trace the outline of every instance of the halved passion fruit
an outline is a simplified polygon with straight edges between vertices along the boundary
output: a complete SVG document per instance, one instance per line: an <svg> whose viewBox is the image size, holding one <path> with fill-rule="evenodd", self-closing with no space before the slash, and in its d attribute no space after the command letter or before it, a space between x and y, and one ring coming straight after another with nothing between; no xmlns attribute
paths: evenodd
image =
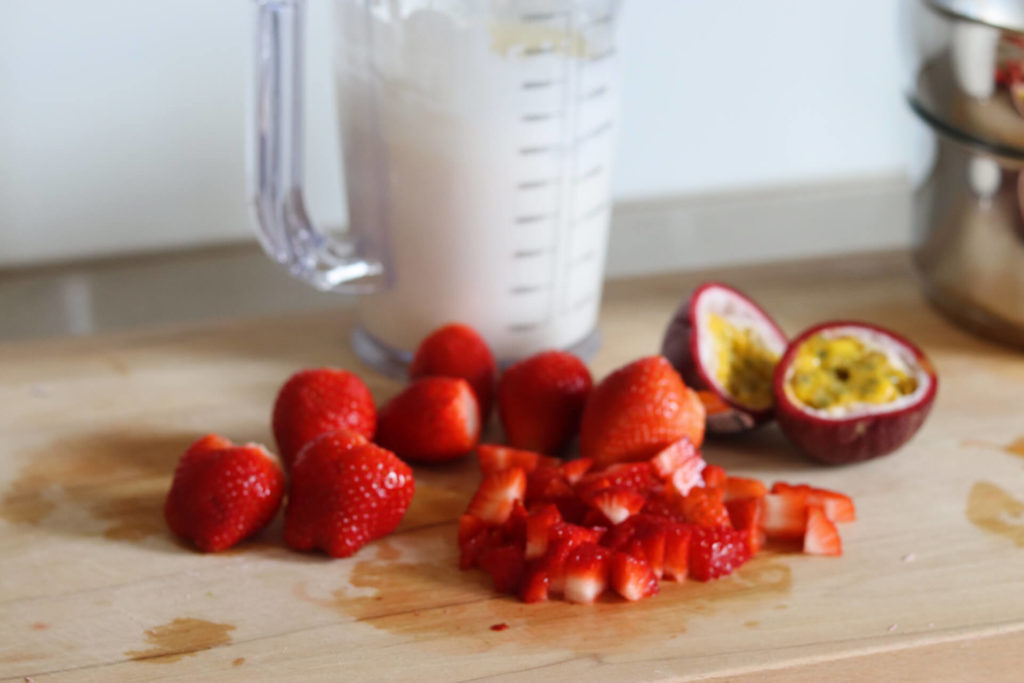
<svg viewBox="0 0 1024 683"><path fill-rule="evenodd" d="M893 452L907 442L923 424L935 397L938 381L935 370L923 352L909 341L890 331L867 323L834 320L817 325L804 332L793 341L776 367L774 378L776 416L783 431L793 442L815 459L830 464L843 464L874 458Z"/></svg>
<svg viewBox="0 0 1024 683"><path fill-rule="evenodd" d="M716 433L731 433L747 430L771 418L774 405L772 382L775 366L788 345L785 335L775 322L751 299L732 287L714 282L701 285L678 310L670 323L663 339L662 352L683 376L688 386L698 390L707 410L707 430Z"/></svg>

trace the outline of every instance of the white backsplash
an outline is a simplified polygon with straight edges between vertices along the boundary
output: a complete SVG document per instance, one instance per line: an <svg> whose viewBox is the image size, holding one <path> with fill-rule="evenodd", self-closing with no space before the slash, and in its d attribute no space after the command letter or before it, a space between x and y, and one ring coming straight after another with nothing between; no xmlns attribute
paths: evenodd
<svg viewBox="0 0 1024 683"><path fill-rule="evenodd" d="M36 0L0 3L0 266L14 264L250 238L244 177L246 99L252 6L246 0ZM627 201L740 188L902 173L908 121L899 92L899 51L896 39L896 3L891 0L625 0L621 35L624 89L614 196ZM325 225L344 221L330 73L330 8L327 0L310 0L308 193L313 214Z"/></svg>

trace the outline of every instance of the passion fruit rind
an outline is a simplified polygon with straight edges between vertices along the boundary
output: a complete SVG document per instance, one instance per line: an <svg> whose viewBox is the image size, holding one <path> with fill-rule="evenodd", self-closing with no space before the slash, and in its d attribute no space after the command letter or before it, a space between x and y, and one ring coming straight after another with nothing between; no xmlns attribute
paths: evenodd
<svg viewBox="0 0 1024 683"><path fill-rule="evenodd" d="M858 462L890 454L908 442L926 420L937 392L938 378L933 366L925 355L917 346L894 332L872 324L858 321L830 321L813 326L795 338L777 365L773 379L776 417L782 430L791 441L811 457L821 462L834 465ZM850 402L833 409L812 407L800 401L791 385L796 358L805 344L820 334L828 340L856 339L870 352L882 353L905 375L913 379L901 385L907 393L885 403Z"/></svg>
<svg viewBox="0 0 1024 683"><path fill-rule="evenodd" d="M714 365L712 341L700 326L701 316L711 312L718 313L739 311L745 318L757 320L757 325L770 339L774 355L780 355L786 347L786 336L770 316L751 298L731 286L717 282L708 282L698 286L676 311L665 332L661 352L680 373L688 386L702 392L709 392L717 396L728 408L717 412L708 410L707 427L709 432L722 434L746 431L770 421L773 416L771 380L772 375L770 369L766 380L769 402L765 405L751 405L740 400L713 377L710 367Z"/></svg>

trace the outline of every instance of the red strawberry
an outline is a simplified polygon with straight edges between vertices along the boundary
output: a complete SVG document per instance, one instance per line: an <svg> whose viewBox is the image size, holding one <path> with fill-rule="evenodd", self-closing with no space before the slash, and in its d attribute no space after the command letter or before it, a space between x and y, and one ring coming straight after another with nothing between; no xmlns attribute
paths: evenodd
<svg viewBox="0 0 1024 683"><path fill-rule="evenodd" d="M666 523L665 528L666 533L663 572L664 576L677 582L685 581L688 571L689 546L694 527L689 525L676 523Z"/></svg>
<svg viewBox="0 0 1024 683"><path fill-rule="evenodd" d="M465 380L445 377L429 377L413 382L380 409L376 441L383 447L391 450L404 460L432 463L448 461L465 456L477 445L481 426L476 401L470 386Z"/></svg>
<svg viewBox="0 0 1024 683"><path fill-rule="evenodd" d="M550 539L548 548L544 556L538 562L539 569L545 573L548 578L548 593L559 595L563 593L565 575L564 570L566 561L573 548L580 544L567 539Z"/></svg>
<svg viewBox="0 0 1024 683"><path fill-rule="evenodd" d="M475 516L492 525L500 525L506 522L511 515L515 502L523 499L526 486L526 476L522 469L518 468L504 469L485 476L467 509L467 513Z"/></svg>
<svg viewBox="0 0 1024 683"><path fill-rule="evenodd" d="M564 562L564 584L563 591L566 599L571 602L585 604L593 603L604 591L608 582L610 555L609 551L593 543L584 543L573 548Z"/></svg>
<svg viewBox="0 0 1024 683"><path fill-rule="evenodd" d="M579 422L592 385L590 373L584 363L574 355L561 351L547 351L532 356L509 367L501 376L498 388L499 413L509 443L513 446L551 454L562 451L579 430Z"/></svg>
<svg viewBox="0 0 1024 683"><path fill-rule="evenodd" d="M459 569L464 570L477 566L479 557L484 550L501 545L501 534L498 528L488 527L470 536L460 543L460 554Z"/></svg>
<svg viewBox="0 0 1024 683"><path fill-rule="evenodd" d="M712 528L696 527L690 540L689 561L688 573L699 581L706 581L730 574L750 558L746 532L723 528Z"/></svg>
<svg viewBox="0 0 1024 683"><path fill-rule="evenodd" d="M524 570L524 562L521 550L511 545L505 545L486 549L480 553L478 562L480 567L492 576L495 590L504 593L518 593Z"/></svg>
<svg viewBox="0 0 1024 683"><path fill-rule="evenodd" d="M646 561L623 552L616 552L612 557L610 565L610 580L612 588L622 597L631 601L637 601L657 594L659 590L657 579Z"/></svg>
<svg viewBox="0 0 1024 683"><path fill-rule="evenodd" d="M422 340L409 367L409 378L413 380L437 376L465 379L470 385L477 401L481 425L485 423L490 413L495 381L496 364L492 352L479 334L469 326L461 324L449 324L436 330Z"/></svg>
<svg viewBox="0 0 1024 683"><path fill-rule="evenodd" d="M525 555L526 559L534 559L543 556L548 546L550 528L554 525L563 521L558 508L552 504L548 504L530 515L526 522L526 534Z"/></svg>
<svg viewBox="0 0 1024 683"><path fill-rule="evenodd" d="M757 554L764 542L764 533L762 529L763 502L761 498L745 498L730 500L725 503L733 528L737 530L743 530L749 533L748 544L751 555Z"/></svg>
<svg viewBox="0 0 1024 683"><path fill-rule="evenodd" d="M682 497L666 491L657 492L649 496L641 512L645 514L662 517L669 521L680 522L685 522L685 516L682 510Z"/></svg>
<svg viewBox="0 0 1024 683"><path fill-rule="evenodd" d="M807 526L803 546L803 552L809 554L835 556L842 556L842 548L841 539L835 525L827 516L820 505L809 505L807 516Z"/></svg>
<svg viewBox="0 0 1024 683"><path fill-rule="evenodd" d="M471 514L464 514L460 516L458 527L458 543L461 548L468 540L490 527L487 523Z"/></svg>
<svg viewBox="0 0 1024 683"><path fill-rule="evenodd" d="M686 435L697 448L704 440L705 410L695 392L687 388L671 364L662 355L640 359L613 372L594 388L587 402L581 425L581 451L583 456L593 458L598 465L649 458Z"/></svg>
<svg viewBox="0 0 1024 683"><path fill-rule="evenodd" d="M495 471L512 467L518 467L522 469L528 474L536 470L539 465L554 467L559 465L559 460L534 452L490 444L480 444L477 448L477 456L480 469L483 474L488 474Z"/></svg>
<svg viewBox="0 0 1024 683"><path fill-rule="evenodd" d="M278 392L273 409L272 428L285 467L291 467L300 449L316 437L327 432L343 429L355 432L368 439L373 438L377 424L377 414L372 395L363 381L354 373L334 368L318 368L299 371L288 379Z"/></svg>
<svg viewBox="0 0 1024 683"><path fill-rule="evenodd" d="M690 491L697 487L705 487L705 482L702 473L704 466L704 460L699 459L689 461L688 465L680 468L673 472L668 482L668 487L680 496L684 496L688 495Z"/></svg>
<svg viewBox="0 0 1024 683"><path fill-rule="evenodd" d="M726 502L733 500L749 498L759 498L764 496L768 492L766 486L760 481L756 479L729 476L726 479L723 487L725 491L725 498Z"/></svg>
<svg viewBox="0 0 1024 683"><path fill-rule="evenodd" d="M770 490L774 494L789 494L803 497L808 505L821 505L830 520L834 522L846 522L855 521L856 515L854 504L851 498L841 493L826 489L814 488L806 484L793 485L783 482L775 482Z"/></svg>
<svg viewBox="0 0 1024 683"><path fill-rule="evenodd" d="M552 525L549 529L549 541L556 541L565 542L574 547L583 543L598 543L606 530L598 527L592 528L584 527L564 522L560 522Z"/></svg>
<svg viewBox="0 0 1024 683"><path fill-rule="evenodd" d="M602 490L593 496L590 503L595 509L600 511L607 520L614 524L618 524L640 511L646 499L645 495L627 487L619 486L612 486Z"/></svg>
<svg viewBox="0 0 1024 683"><path fill-rule="evenodd" d="M568 484L574 485L593 467L593 460L588 458L580 458L578 459L569 461L562 463L559 469Z"/></svg>
<svg viewBox="0 0 1024 683"><path fill-rule="evenodd" d="M689 494L682 499L682 510L687 521L702 527L712 528L719 527L729 527L731 522L723 501L724 493L720 488L703 487L692 489Z"/></svg>
<svg viewBox="0 0 1024 683"><path fill-rule="evenodd" d="M507 520L499 527L502 541L503 544L512 545L520 549L520 553L524 552L527 532L528 513L523 505L521 500L516 500L513 504L512 510Z"/></svg>
<svg viewBox="0 0 1024 683"><path fill-rule="evenodd" d="M164 506L164 517L172 532L191 541L205 553L225 550L262 529L274 516L280 504L284 490L284 477L278 459L260 446L253 444L236 446L222 436L206 435L190 446L178 463Z"/></svg>
<svg viewBox="0 0 1024 683"><path fill-rule="evenodd" d="M412 499L415 487L411 469L392 453L371 443L361 443L348 432L333 432L318 437L301 450L292 468L291 485L285 522L285 542L296 550L322 549L333 557L346 557L352 555L368 542L391 533L401 521Z"/></svg>
<svg viewBox="0 0 1024 683"><path fill-rule="evenodd" d="M663 574L664 560L666 548L666 525L659 520L655 523L642 523L638 525L634 538L625 548L626 552L636 557L641 557L646 560L655 576L660 579Z"/></svg>
<svg viewBox="0 0 1024 683"><path fill-rule="evenodd" d="M542 567L540 562L531 562L527 563L520 591L520 597L524 602L529 603L544 601L548 600L549 581L549 577L546 571Z"/></svg>
<svg viewBox="0 0 1024 683"><path fill-rule="evenodd" d="M763 505L762 526L768 538L772 540L787 541L798 541L803 538L806 530L807 516L807 506L806 495L800 492L787 492L785 493L770 493L763 497Z"/></svg>
<svg viewBox="0 0 1024 683"><path fill-rule="evenodd" d="M684 437L667 446L652 457L650 462L657 476L664 480L671 478L674 473L681 468L686 467L696 470L698 475L703 470L705 463L689 438Z"/></svg>
<svg viewBox="0 0 1024 683"><path fill-rule="evenodd" d="M725 484L727 477L725 470L721 466L715 465L707 465L702 472L702 476L705 486L712 487L721 487Z"/></svg>
<svg viewBox="0 0 1024 683"><path fill-rule="evenodd" d="M601 490L610 486L619 486L643 491L647 491L657 486L659 482L654 473L653 467L647 462L636 462L616 464L599 471L591 471L582 477L576 487L576 494L586 500Z"/></svg>

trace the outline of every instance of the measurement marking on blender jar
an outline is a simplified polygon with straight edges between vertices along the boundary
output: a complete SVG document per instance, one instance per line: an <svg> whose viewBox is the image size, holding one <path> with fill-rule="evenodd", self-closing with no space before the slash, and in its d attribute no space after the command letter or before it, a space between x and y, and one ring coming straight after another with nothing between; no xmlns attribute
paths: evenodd
<svg viewBox="0 0 1024 683"><path fill-rule="evenodd" d="M519 260L524 259L535 258L547 254L550 250L550 248L540 248L536 249L522 249L513 252L513 258Z"/></svg>
<svg viewBox="0 0 1024 683"><path fill-rule="evenodd" d="M560 149L562 145L555 144L553 145L530 147L524 147L519 149L519 154L525 156L549 153Z"/></svg>
<svg viewBox="0 0 1024 683"><path fill-rule="evenodd" d="M612 57L616 54L615 48L609 48L601 52L596 54L590 57L589 57L588 61L591 63L599 62Z"/></svg>
<svg viewBox="0 0 1024 683"><path fill-rule="evenodd" d="M517 189L522 190L527 190L543 188L558 182L558 180L546 180L542 180L524 181L517 184Z"/></svg>
<svg viewBox="0 0 1024 683"><path fill-rule="evenodd" d="M508 325L506 329L510 332L519 333L531 332L542 328L546 324L543 322L533 322L529 323L517 323Z"/></svg>
<svg viewBox="0 0 1024 683"><path fill-rule="evenodd" d="M545 291L550 288L550 283L543 283L545 284L531 285L521 285L510 288L509 292L514 296L525 295Z"/></svg>
<svg viewBox="0 0 1024 683"><path fill-rule="evenodd" d="M551 46L536 46L532 47L524 48L522 55L531 57L551 54L555 52L555 48Z"/></svg>
<svg viewBox="0 0 1024 683"><path fill-rule="evenodd" d="M596 295L594 293L590 293L576 300L570 304L569 311L576 312L594 303L596 299Z"/></svg>
<svg viewBox="0 0 1024 683"><path fill-rule="evenodd" d="M532 90L556 86L560 81L552 80L532 80L522 82L521 87L526 90Z"/></svg>
<svg viewBox="0 0 1024 683"><path fill-rule="evenodd" d="M515 223L520 225L525 224L529 224L541 222L548 220L554 217L550 214L533 214L529 215L519 216L515 218Z"/></svg>
<svg viewBox="0 0 1024 683"><path fill-rule="evenodd" d="M597 254L596 250L589 250L573 260L569 266L574 268L585 265L591 262L596 258Z"/></svg>
<svg viewBox="0 0 1024 683"><path fill-rule="evenodd" d="M582 94L579 98L580 101L584 101L601 98L607 94L608 90L607 86L602 85Z"/></svg>
<svg viewBox="0 0 1024 683"><path fill-rule="evenodd" d="M519 16L522 21L531 23L548 21L568 16L568 12L550 12L548 13L532 13L521 15Z"/></svg>
<svg viewBox="0 0 1024 683"><path fill-rule="evenodd" d="M609 120L597 126L596 126L576 139L575 144L581 144L611 131L613 125L613 121Z"/></svg>
<svg viewBox="0 0 1024 683"><path fill-rule="evenodd" d="M609 203L603 201L602 203L592 208L585 213L576 218L575 222L587 221L600 216L609 209Z"/></svg>
<svg viewBox="0 0 1024 683"><path fill-rule="evenodd" d="M582 22L581 27L592 27L611 23L613 16L610 14L603 14L605 15L600 15L588 21Z"/></svg>

